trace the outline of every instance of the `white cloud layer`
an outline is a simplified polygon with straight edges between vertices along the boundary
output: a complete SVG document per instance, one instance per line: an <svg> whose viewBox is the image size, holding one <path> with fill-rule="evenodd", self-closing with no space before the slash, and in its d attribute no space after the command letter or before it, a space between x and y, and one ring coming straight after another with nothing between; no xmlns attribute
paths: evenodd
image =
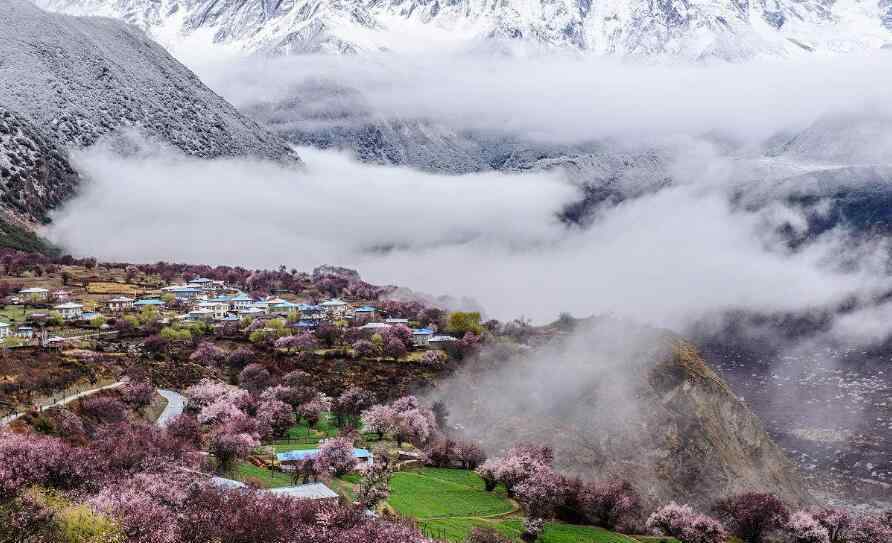
<svg viewBox="0 0 892 543"><path fill-rule="evenodd" d="M239 60L230 55L218 60L191 44L182 48L188 62L212 88L240 107L291 98L295 86L324 81L359 91L371 113L387 119L427 119L460 128L503 131L551 141L576 141L609 137L641 142L683 134L718 134L756 142L781 130L800 129L827 113L871 110L887 116L892 109L886 89L892 87L892 51L840 57L813 56L794 59L769 59L740 64L644 64L608 57L546 56L523 58L495 55L426 52L422 55L302 56L266 59L254 58Z"/></svg>
<svg viewBox="0 0 892 543"><path fill-rule="evenodd" d="M55 217L49 236L79 254L129 261L179 261L259 267L283 264L304 269L327 263L356 267L371 281L411 287L422 292L475 297L494 317L509 318L524 315L543 322L566 310L578 315L613 312L676 329L687 320L732 307L760 310L792 310L818 306L873 289L880 281L870 268L840 272L836 264L851 251L835 232L793 253L770 233L779 220L787 221L793 210L733 211L724 192L699 184L684 185L620 204L606 212L589 230L568 229L556 220L555 212L579 194L557 174L508 175L493 173L459 176L432 175L409 169L359 164L343 154L302 149L307 168L299 171L268 163L236 160L203 161L159 150L127 159L98 147L77 154L75 163L88 180L82 194Z"/></svg>

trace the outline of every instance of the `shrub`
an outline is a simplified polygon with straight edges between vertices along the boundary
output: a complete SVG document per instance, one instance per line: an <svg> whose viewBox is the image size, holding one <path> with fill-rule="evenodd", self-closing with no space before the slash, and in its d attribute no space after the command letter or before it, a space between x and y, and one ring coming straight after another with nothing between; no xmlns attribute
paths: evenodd
<svg viewBox="0 0 892 543"><path fill-rule="evenodd" d="M266 368L259 364L254 363L248 365L240 372L238 380L241 387L254 394L259 394L265 388L269 386L271 379L269 372Z"/></svg>
<svg viewBox="0 0 892 543"><path fill-rule="evenodd" d="M787 522L789 514L784 504L773 494L750 492L723 499L714 506L715 510L734 534L746 543L761 543L767 534L775 530L782 528Z"/></svg>
<svg viewBox="0 0 892 543"><path fill-rule="evenodd" d="M125 405L120 401L114 398L103 395L98 395L81 400L81 411L86 415L94 419L104 423L114 423L126 420L127 416L127 410Z"/></svg>
<svg viewBox="0 0 892 543"><path fill-rule="evenodd" d="M611 481L596 482L587 484L582 487L579 502L587 519L593 524L612 530L628 527L634 523L640 511L640 499L637 493L628 481L622 480L609 480Z"/></svg>

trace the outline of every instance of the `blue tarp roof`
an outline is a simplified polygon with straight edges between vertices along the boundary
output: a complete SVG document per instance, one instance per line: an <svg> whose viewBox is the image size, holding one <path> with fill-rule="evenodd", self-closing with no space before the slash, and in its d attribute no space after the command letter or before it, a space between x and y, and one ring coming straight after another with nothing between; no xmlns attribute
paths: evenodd
<svg viewBox="0 0 892 543"><path fill-rule="evenodd" d="M418 335L433 335L433 330L425 328L418 328L420 329L415 329L413 330L413 334Z"/></svg>
<svg viewBox="0 0 892 543"><path fill-rule="evenodd" d="M318 454L319 449L309 449L305 450L298 450L285 452L276 454L277 458L279 462L297 461L314 457ZM353 454L354 458L360 458L365 459L370 457L370 453L368 450L359 448L353 448Z"/></svg>
<svg viewBox="0 0 892 543"><path fill-rule="evenodd" d="M139 300L135 302L134 301L134 305L162 305L165 303L164 302L158 299L145 299L143 300Z"/></svg>

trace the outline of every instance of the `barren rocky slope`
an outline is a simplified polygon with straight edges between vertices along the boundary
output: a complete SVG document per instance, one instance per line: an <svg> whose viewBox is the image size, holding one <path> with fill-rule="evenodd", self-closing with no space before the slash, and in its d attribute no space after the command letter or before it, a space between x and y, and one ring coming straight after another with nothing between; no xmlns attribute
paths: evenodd
<svg viewBox="0 0 892 543"><path fill-rule="evenodd" d="M558 466L587 478L621 477L630 479L651 504L672 499L706 505L719 496L742 490L763 490L775 492L791 503L804 503L810 499L798 470L768 435L757 417L708 366L691 345L660 331L622 322L602 319L532 354L509 355L509 361L491 365L485 360L445 385L442 392L452 411L451 421L469 434L483 441L490 453L519 440L553 445ZM489 352L489 360L502 359L505 353Z"/></svg>

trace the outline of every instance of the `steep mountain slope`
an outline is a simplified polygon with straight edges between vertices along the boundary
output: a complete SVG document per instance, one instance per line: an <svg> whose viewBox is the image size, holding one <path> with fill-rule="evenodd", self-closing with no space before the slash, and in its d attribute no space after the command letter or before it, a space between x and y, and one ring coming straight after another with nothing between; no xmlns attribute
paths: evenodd
<svg viewBox="0 0 892 543"><path fill-rule="evenodd" d="M706 506L719 496L743 490L765 490L777 493L793 504L810 500L797 469L767 434L759 420L705 362L690 344L661 331L622 321L599 319L581 325L572 335L555 340L542 349L507 357L498 349L483 354L483 360L468 365L462 374L444 385L441 393L450 410L450 422L482 441L491 454L519 440L554 446L557 466L590 479L621 477L632 481L649 502L656 503L674 499Z"/></svg>
<svg viewBox="0 0 892 543"><path fill-rule="evenodd" d="M252 51L351 53L366 50L418 48L420 44L473 44L492 40L606 54L635 55L679 55L692 58L711 57L738 59L761 55L784 55L816 50L846 51L880 47L892 41L892 8L886 0L707 0L624 1L610 0L507 0L502 2L418 0L277 0L222 1L209 0L35 0L48 8L75 14L99 14L121 18L146 29L165 26L188 34L200 30L210 30L216 41Z"/></svg>
<svg viewBox="0 0 892 543"><path fill-rule="evenodd" d="M277 159L295 158L288 145L247 118L201 83L198 78L137 29L103 18L78 18L44 12L26 0L4 0L0 22L0 104L22 116L59 145L89 146L103 136L120 129L134 128L153 139L170 144L189 154L205 157L251 155Z"/></svg>
<svg viewBox="0 0 892 543"><path fill-rule="evenodd" d="M77 174L68 162L65 151L59 148L20 117L0 107L0 194L0 206L27 221L37 222L45 220L47 213L73 194L79 180Z"/></svg>

